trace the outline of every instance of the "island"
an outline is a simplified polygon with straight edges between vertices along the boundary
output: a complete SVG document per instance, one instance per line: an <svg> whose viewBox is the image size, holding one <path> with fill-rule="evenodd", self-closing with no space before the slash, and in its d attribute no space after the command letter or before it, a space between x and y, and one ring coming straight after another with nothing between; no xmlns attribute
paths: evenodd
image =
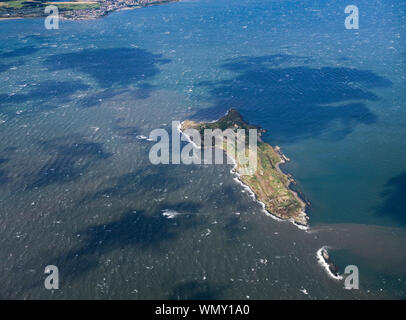
<svg viewBox="0 0 406 320"><path fill-rule="evenodd" d="M231 128L234 132L238 129L244 129L246 132L246 145L249 149L248 141L248 129L257 129L257 164L255 172L249 175L241 174L241 170L245 166L238 162L238 157L233 157L235 164L235 171L240 182L249 188L256 198L264 207L267 213L284 220L289 220L293 222L298 226L306 228L308 225L308 217L306 213L306 203L299 197L297 193L290 188L290 184L294 181L291 175L286 174L281 170L279 165L290 160L283 155L279 147L273 147L261 139L261 135L266 131L259 127L248 124L237 110L231 108L224 116L215 122L197 122L189 120L182 121L180 130L184 133L186 129L197 129L202 137L204 136L204 129L219 129L223 131ZM224 145L222 149L227 153L227 147ZM201 142L204 148L204 137ZM210 141L210 144L205 144L213 146Z"/></svg>
<svg viewBox="0 0 406 320"><path fill-rule="evenodd" d="M337 280L342 280L343 278L339 273L338 267L331 261L329 254L326 247L323 246L323 247L318 250L317 253L317 258L319 262L325 269L329 275L333 278Z"/></svg>
<svg viewBox="0 0 406 320"><path fill-rule="evenodd" d="M0 19L26 18L39 17L45 17L48 15L44 11L46 7L52 5L58 8L59 17L66 20L87 20L100 18L112 12L120 10L133 9L144 7L151 5L160 4L179 1L180 0L70 0L62 1L58 0L54 1L38 0L0 0Z"/></svg>

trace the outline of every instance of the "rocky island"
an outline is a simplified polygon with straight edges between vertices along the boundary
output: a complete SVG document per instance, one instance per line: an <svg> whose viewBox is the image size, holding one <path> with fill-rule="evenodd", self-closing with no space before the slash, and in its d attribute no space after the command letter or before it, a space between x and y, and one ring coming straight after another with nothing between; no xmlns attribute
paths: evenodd
<svg viewBox="0 0 406 320"><path fill-rule="evenodd" d="M62 19L69 20L83 20L96 19L104 16L114 11L139 8L151 5L160 4L179 1L180 0L71 0L61 1L57 0L52 1L42 0L0 0L0 19L22 18L35 17L45 17L48 15L44 12L45 6L53 5L58 8L59 15Z"/></svg>
<svg viewBox="0 0 406 320"><path fill-rule="evenodd" d="M337 280L341 280L342 278L339 273L338 268L331 260L328 252L326 247L321 247L317 252L317 258L319 262L325 269L331 277Z"/></svg>
<svg viewBox="0 0 406 320"><path fill-rule="evenodd" d="M270 145L262 141L261 136L265 130L247 123L236 109L230 109L225 116L214 122L198 122L187 120L182 122L180 130L183 132L187 129L191 128L199 131L201 136L204 137L204 129L219 129L223 131L229 129L235 130L243 128L246 132L250 129L257 129L257 164L255 172L249 175L241 174L241 169L245 168L239 161L234 159L235 163L235 170L238 175L239 181L248 187L255 196L258 201L263 204L265 210L269 213L283 220L289 220L302 227L307 227L308 223L308 218L305 211L306 205L302 199L288 186L294 181L291 176L284 173L280 170L279 165L290 160L281 153L279 146L274 148ZM222 148L227 154L227 147ZM202 139L202 147L204 143L204 139Z"/></svg>

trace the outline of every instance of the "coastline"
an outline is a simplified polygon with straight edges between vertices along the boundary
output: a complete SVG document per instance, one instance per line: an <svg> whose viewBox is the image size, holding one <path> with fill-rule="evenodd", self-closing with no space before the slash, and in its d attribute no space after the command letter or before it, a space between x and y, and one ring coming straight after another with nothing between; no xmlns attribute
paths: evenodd
<svg viewBox="0 0 406 320"><path fill-rule="evenodd" d="M260 200L256 195L254 191L250 188L250 186L245 183L241 180L241 176L236 169L237 169L237 164L234 160L236 159L230 158L233 159L234 165L233 169L230 170L230 173L236 175L236 177L232 179L239 184L244 188L244 189L248 191L253 200L260 204L265 214L270 217L277 221L281 222L285 221L290 222L298 228L298 229L303 230L309 230L309 226L308 225L304 225L297 223L293 220L295 219L290 219L286 220L279 217L266 209L266 207L265 203ZM294 193L298 200L305 204L299 197L296 192L291 189L292 193ZM284 174L281 170L280 173ZM289 187L290 183L286 186ZM306 214L305 210L304 213Z"/></svg>
<svg viewBox="0 0 406 320"><path fill-rule="evenodd" d="M275 166L280 173L289 177L288 181L287 186L291 191L294 195L297 200L302 204L303 208L303 212L308 218L306 210L310 207L310 202L303 198L301 196L297 191L292 188L292 184L296 185L296 182L289 173L285 173L280 166L287 163L291 161L290 158L286 157L282 152L279 146L275 146L274 150L281 156L281 161ZM309 225L305 226L297 224L295 221L290 221L294 224L299 228L303 230L309 230Z"/></svg>
<svg viewBox="0 0 406 320"><path fill-rule="evenodd" d="M122 0L98 0L93 3L100 6L98 7L80 8L60 9L59 14L59 19L67 21L79 21L94 20L105 17L111 13L120 11L133 10L156 5L168 4L169 3L182 1L180 0L134 0L130 1ZM29 8L9 9L4 12L0 11L0 20L28 19L29 18L44 18L48 16L44 12L45 6L42 6L33 11ZM81 3L77 1L73 1L72 4L76 4L80 5ZM58 7L58 3L51 3L54 5Z"/></svg>
<svg viewBox="0 0 406 320"><path fill-rule="evenodd" d="M245 182L241 177L241 175L238 171L238 165L236 159L230 156L224 148L221 148L227 157L231 159L233 163L233 168L229 171L236 176L232 179L240 184L249 194L253 200L260 204L265 214L278 221L287 221L292 223L298 228L302 230L309 230L308 219L309 219L306 213L308 206L307 202L299 196L301 195L290 187L293 179L290 174L285 174L280 167L280 165L290 161L280 150L278 146L274 147L262 141L259 134L258 140L268 146L279 156L280 160L279 162L275 164L276 171L281 175L285 177L287 181L285 186L300 205L301 209L299 213L296 217L285 218L273 213L268 209L266 205L258 196L248 183ZM197 146L181 128L185 127L185 121L191 122L189 120L185 120L177 128L180 133L185 136L187 141L193 144L194 147L201 149L202 147ZM227 117L232 109L229 109L225 115L216 120L208 122L206 123L214 124L224 118ZM302 217L300 221L305 223L297 222L298 217ZM196 123L197 124L204 124L204 122ZM237 112L240 117L239 113Z"/></svg>
<svg viewBox="0 0 406 320"><path fill-rule="evenodd" d="M7 20L12 20L25 19L22 17L0 17L0 21Z"/></svg>
<svg viewBox="0 0 406 320"><path fill-rule="evenodd" d="M286 221L282 219L273 214L266 210L266 207L264 203L258 199L252 189L240 179L240 174L236 171L237 165L235 159L231 157L223 150L223 151L233 162L233 167L230 171L231 175L232 174L236 176L232 179L237 183L240 184L248 193L253 200L260 204L264 212L267 216L269 216L275 220L280 222L284 221ZM182 125L184 122L183 120L177 128L178 132L186 138L187 142L191 143L194 147L198 149L202 149L201 146L196 145L196 143L190 139L190 138L186 133L182 131ZM297 227L303 230L307 230L308 228L309 227L302 226L295 224ZM216 121L218 120L213 120L212 123Z"/></svg>
<svg viewBox="0 0 406 320"><path fill-rule="evenodd" d="M338 272L335 265L331 262L327 251L328 247L326 246L322 246L318 251L317 249L316 255L318 263L323 267L329 276L335 280L342 280L343 278Z"/></svg>

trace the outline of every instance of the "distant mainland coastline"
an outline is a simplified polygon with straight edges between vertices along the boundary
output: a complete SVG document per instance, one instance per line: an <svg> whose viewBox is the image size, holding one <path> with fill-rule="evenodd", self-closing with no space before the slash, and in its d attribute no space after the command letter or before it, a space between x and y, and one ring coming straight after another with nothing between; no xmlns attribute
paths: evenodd
<svg viewBox="0 0 406 320"><path fill-rule="evenodd" d="M53 5L57 7L60 18L66 20L90 20L100 18L107 15L112 12L123 10L127 10L140 8L148 6L181 1L179 0L66 0L58 1L52 0L48 1L42 0L0 0L0 20L24 18L46 17L47 15L44 11L47 6Z"/></svg>

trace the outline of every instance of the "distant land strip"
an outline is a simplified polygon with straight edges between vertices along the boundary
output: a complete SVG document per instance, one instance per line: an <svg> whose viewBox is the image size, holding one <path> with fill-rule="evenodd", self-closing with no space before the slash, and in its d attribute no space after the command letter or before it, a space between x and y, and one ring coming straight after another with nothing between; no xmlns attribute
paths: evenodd
<svg viewBox="0 0 406 320"><path fill-rule="evenodd" d="M86 20L97 19L115 11L133 9L154 5L181 1L179 0L94 0L62 1L30 0L0 0L0 19L30 18L37 17L45 17L48 15L44 12L45 6L54 5L58 8L60 18L66 20Z"/></svg>

